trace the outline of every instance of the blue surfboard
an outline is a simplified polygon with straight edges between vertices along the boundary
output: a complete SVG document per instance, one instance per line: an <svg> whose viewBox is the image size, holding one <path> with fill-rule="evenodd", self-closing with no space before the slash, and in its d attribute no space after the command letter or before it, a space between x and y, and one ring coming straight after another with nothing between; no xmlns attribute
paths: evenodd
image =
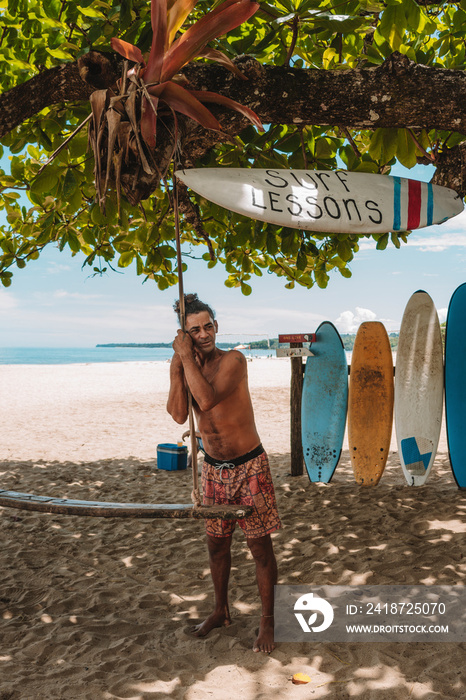
<svg viewBox="0 0 466 700"><path fill-rule="evenodd" d="M302 439L304 460L309 477L312 482L330 482L339 461L344 437L347 409L348 393L348 366L341 337L332 323L324 321L316 331L316 340L312 347L313 356L307 358L303 384L302 403Z"/></svg>
<svg viewBox="0 0 466 700"><path fill-rule="evenodd" d="M445 348L445 400L447 439L451 466L455 480L459 488L466 489L466 454L464 438L466 431L466 283L458 287L453 294L450 301L447 317Z"/></svg>

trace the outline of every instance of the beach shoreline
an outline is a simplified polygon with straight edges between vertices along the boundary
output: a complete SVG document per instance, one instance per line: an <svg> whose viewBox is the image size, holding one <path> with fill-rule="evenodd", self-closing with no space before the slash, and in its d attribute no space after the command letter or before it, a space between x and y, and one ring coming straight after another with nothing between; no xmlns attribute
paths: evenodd
<svg viewBox="0 0 466 700"><path fill-rule="evenodd" d="M213 631L206 639L193 639L186 630L210 612L212 590L202 521L120 520L43 514L0 508L2 530L0 602L0 700L88 700L176 698L197 699L321 698L367 700L451 700L465 697L464 643L280 643L270 656L251 652L260 612L253 562L241 531L235 532L231 581L232 627ZM290 360L271 358L248 361L251 392L260 436L269 454L283 528L273 535L279 570L279 583L325 585L465 585L464 537L466 532L466 499L456 487L449 465L444 425L435 465L425 486L414 488L406 486L393 439L386 470L377 488L363 490L354 483L347 444L331 484L310 484L307 475L290 477L289 401ZM0 483L4 489L88 500L175 503L190 502L191 478L189 471L165 472L156 468L156 444L178 441L186 427L176 425L165 411L169 370L167 361L76 365L0 365L0 383L2 387ZM293 686L289 678L298 671L312 678L306 686Z"/></svg>

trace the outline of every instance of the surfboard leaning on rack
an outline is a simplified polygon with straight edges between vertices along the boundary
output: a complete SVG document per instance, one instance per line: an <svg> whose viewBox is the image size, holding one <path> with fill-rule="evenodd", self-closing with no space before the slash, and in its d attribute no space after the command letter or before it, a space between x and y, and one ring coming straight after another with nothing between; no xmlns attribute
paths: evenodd
<svg viewBox="0 0 466 700"><path fill-rule="evenodd" d="M450 461L453 474L459 488L466 489L466 463L464 439L466 424L466 283L459 286L452 295L448 310L446 326L445 351L445 404L447 437Z"/></svg>
<svg viewBox="0 0 466 700"><path fill-rule="evenodd" d="M312 347L313 356L307 358L303 384L301 417L303 454L309 479L313 482L330 482L338 463L341 454L346 422L348 390L348 366L342 340L337 330L332 323L325 321L316 330L316 340Z"/></svg>
<svg viewBox="0 0 466 700"><path fill-rule="evenodd" d="M382 323L374 321L362 323L357 333L352 356L348 403L348 438L351 461L356 482L362 486L375 486L381 478L388 458L392 428L394 391L393 382L393 362L391 349L387 333Z"/></svg>
<svg viewBox="0 0 466 700"><path fill-rule="evenodd" d="M399 336L396 365L394 413L399 455L404 476L409 485L420 486L426 482L434 462L440 437L443 408L443 350L440 326L436 309L431 298L426 292L419 290L412 295L404 311Z"/></svg>

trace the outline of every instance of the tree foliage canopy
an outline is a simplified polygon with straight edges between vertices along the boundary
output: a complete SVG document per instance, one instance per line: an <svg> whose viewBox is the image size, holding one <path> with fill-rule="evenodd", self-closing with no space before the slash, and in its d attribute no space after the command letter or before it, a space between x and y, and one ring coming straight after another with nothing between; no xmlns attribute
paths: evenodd
<svg viewBox="0 0 466 700"><path fill-rule="evenodd" d="M466 124L466 88L465 69L466 1L441 3L418 0L279 0L260 3L260 10L244 24L209 45L227 55L248 79L244 80L203 58L182 69L193 90L213 90L254 110L267 128L261 134L241 115L214 105L212 109L225 133L208 132L190 119L180 119L179 161L182 166L214 166L328 169L342 167L356 171L388 174L396 159L409 169L417 163L432 163L438 169L433 181L456 188L464 196ZM121 64L111 49L112 36L138 46L143 54L150 50L152 38L149 0L0 0L0 142L11 153L11 173L0 171L0 205L8 222L0 227L0 281L8 287L15 267L23 268L51 243L83 255L96 275L108 266L124 268L134 264L139 275L155 281L161 290L176 283L173 207L170 170L150 197L134 207L123 199L119 216L115 193L108 197L104 215L96 202L93 158L87 147L87 128L81 129L44 169L43 165L90 113L89 97L93 90L114 85L121 72ZM221 262L227 270L226 284L250 294L250 278L267 270L283 277L287 285L326 286L332 269L349 278L351 261L358 250L360 235L347 234L333 235L281 228L243 218L182 189L180 193L181 220L185 255L202 256L209 268ZM173 153L173 132L169 124L156 147L161 162ZM408 233L374 235L379 249L406 241ZM182 30L219 3L200 0Z"/></svg>

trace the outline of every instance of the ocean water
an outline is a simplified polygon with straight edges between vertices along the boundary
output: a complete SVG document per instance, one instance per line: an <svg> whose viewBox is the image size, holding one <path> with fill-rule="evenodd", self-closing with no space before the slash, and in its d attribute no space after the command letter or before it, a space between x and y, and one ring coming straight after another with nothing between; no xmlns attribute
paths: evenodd
<svg viewBox="0 0 466 700"><path fill-rule="evenodd" d="M166 361L172 358L173 352L171 348L151 348L137 347L133 348L119 347L95 347L91 348L0 348L0 365L52 365L120 362L133 362ZM244 350L246 356L260 357L275 356L275 350Z"/></svg>

